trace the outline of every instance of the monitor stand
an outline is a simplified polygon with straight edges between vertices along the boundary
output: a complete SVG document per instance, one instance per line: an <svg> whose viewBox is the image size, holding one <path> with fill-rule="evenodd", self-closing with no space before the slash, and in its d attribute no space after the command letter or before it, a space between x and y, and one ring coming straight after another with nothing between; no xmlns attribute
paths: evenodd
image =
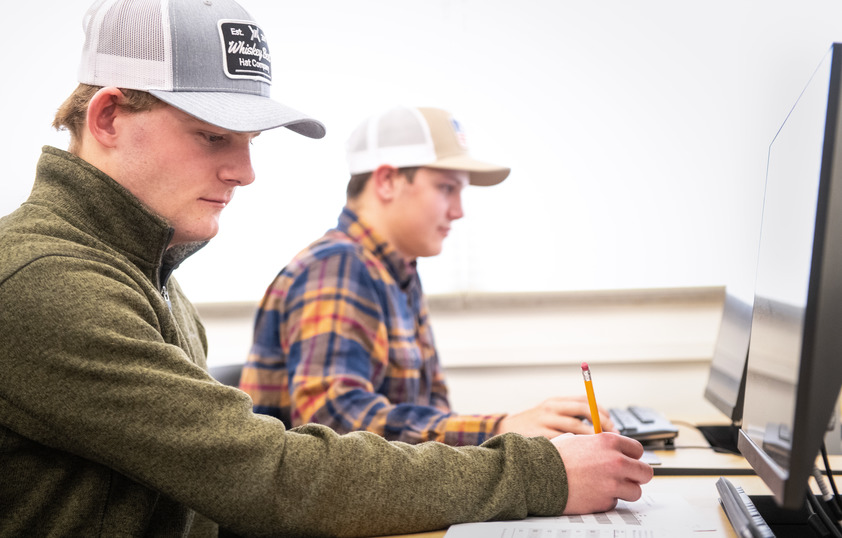
<svg viewBox="0 0 842 538"><path fill-rule="evenodd" d="M739 434L740 427L732 424L730 425L700 425L696 427L702 434L713 449L717 452L730 453L740 455L737 445L737 441Z"/></svg>
<svg viewBox="0 0 842 538"><path fill-rule="evenodd" d="M772 495L749 495L757 510L775 534L775 538L800 538L822 536L807 522L810 515L806 507L796 510L789 510L778 507Z"/></svg>

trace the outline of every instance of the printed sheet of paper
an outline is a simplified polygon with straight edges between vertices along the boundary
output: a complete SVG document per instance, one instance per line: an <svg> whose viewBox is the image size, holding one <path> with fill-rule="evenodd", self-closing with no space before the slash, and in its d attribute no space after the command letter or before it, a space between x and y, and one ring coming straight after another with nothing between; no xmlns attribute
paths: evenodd
<svg viewBox="0 0 842 538"><path fill-rule="evenodd" d="M451 526L444 538L677 538L681 537L696 538L707 538L718 535L716 523L702 521L697 511L682 497L675 495L651 495L644 487L643 498L632 503L620 501L615 509L609 512L579 516L568 516L537 518L527 518L523 520L463 524ZM716 496L712 494L711 502L716 502Z"/></svg>

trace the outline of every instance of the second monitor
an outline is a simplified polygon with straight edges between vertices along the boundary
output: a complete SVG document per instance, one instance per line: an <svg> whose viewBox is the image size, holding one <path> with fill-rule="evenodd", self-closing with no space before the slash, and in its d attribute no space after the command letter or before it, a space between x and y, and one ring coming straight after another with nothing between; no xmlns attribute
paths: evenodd
<svg viewBox="0 0 842 538"><path fill-rule="evenodd" d="M742 417L746 371L751 325L753 298L745 299L730 290L726 290L722 317L709 372L709 377L705 388L704 397L729 419L730 424L724 425L714 424L696 426L714 450L722 452L738 453L737 441Z"/></svg>

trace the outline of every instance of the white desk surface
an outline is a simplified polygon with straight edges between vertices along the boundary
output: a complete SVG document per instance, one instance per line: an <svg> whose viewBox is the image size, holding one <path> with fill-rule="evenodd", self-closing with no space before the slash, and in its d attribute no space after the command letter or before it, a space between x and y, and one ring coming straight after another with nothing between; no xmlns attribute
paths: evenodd
<svg viewBox="0 0 842 538"><path fill-rule="evenodd" d="M681 495L708 520L715 524L716 532L704 533L705 538L736 537L724 512L719 505L718 494L715 483L720 476L726 476L736 485L742 487L748 495L769 495L770 491L758 476L752 472L751 468L742 456L716 452L709 448L703 436L694 428L688 425L677 423L680 431L674 449L653 451L662 462L654 468L656 472L652 482L644 487L656 488L661 493ZM447 529L437 531L402 535L405 538L444 538ZM831 456L831 464L836 471L842 469L842 456Z"/></svg>

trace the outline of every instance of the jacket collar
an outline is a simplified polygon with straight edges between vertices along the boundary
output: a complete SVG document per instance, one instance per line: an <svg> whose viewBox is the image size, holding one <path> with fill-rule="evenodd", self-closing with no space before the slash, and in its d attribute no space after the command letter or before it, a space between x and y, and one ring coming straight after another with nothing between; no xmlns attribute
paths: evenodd
<svg viewBox="0 0 842 538"><path fill-rule="evenodd" d="M159 287L163 286L172 272L185 259L208 243L201 242L168 248L173 232L167 221L142 204L131 192L100 170L77 156L50 146L45 146L37 166L36 180L31 194L27 202L45 207L58 215L78 229L119 251L143 271Z"/></svg>

